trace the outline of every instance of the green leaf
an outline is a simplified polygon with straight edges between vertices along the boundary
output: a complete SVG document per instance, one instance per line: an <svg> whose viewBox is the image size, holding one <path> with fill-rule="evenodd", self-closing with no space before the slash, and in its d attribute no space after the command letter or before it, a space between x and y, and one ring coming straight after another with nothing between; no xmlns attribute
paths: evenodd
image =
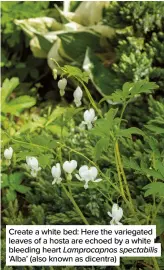
<svg viewBox="0 0 164 270"><path fill-rule="evenodd" d="M145 198L146 197L150 195L155 195L160 197L164 197L164 183L158 182L155 182L151 183L145 186L143 189L146 190L145 194Z"/></svg>
<svg viewBox="0 0 164 270"><path fill-rule="evenodd" d="M133 87L133 83L128 82L124 83L124 84L122 88L123 93L123 97L126 98L129 94L130 89Z"/></svg>
<svg viewBox="0 0 164 270"><path fill-rule="evenodd" d="M137 161L131 158L130 159L125 156L123 156L123 162L125 167L128 168L135 169L133 170L140 171L141 170L137 162L135 162Z"/></svg>
<svg viewBox="0 0 164 270"><path fill-rule="evenodd" d="M110 130L112 125L111 126L111 122L110 124L107 119L100 119L96 121L96 126L89 131L89 133L90 133L96 136L103 137L109 137Z"/></svg>
<svg viewBox="0 0 164 270"><path fill-rule="evenodd" d="M82 111L83 111L84 108L82 107L80 108L67 108L64 114L64 119L65 121L69 121L71 119L77 114Z"/></svg>
<svg viewBox="0 0 164 270"><path fill-rule="evenodd" d="M48 122L47 120L46 125L47 126L51 123L56 119L62 116L67 109L68 108L63 107L59 107L59 106L55 108L52 112L48 118Z"/></svg>
<svg viewBox="0 0 164 270"><path fill-rule="evenodd" d="M63 75L67 75L69 77L75 77L77 80L86 82L87 84L88 82L89 77L87 72L83 72L78 68L73 66L67 65L66 65L62 68L60 69L64 72L62 72Z"/></svg>
<svg viewBox="0 0 164 270"><path fill-rule="evenodd" d="M20 172L16 172L14 173L9 175L9 181L10 185L13 185L11 186L16 187L18 185L20 185L23 180L24 174L25 173Z"/></svg>
<svg viewBox="0 0 164 270"><path fill-rule="evenodd" d="M158 140L153 137L149 136L148 138L147 136L147 141L149 144L151 148L151 149L154 153L156 157L160 158L161 156L159 149L159 144Z"/></svg>
<svg viewBox="0 0 164 270"><path fill-rule="evenodd" d="M1 102L2 110L5 103L7 100L7 99L13 91L19 84L19 79L15 77L11 78L9 81L9 79L5 79L5 80L2 85L1 92Z"/></svg>
<svg viewBox="0 0 164 270"><path fill-rule="evenodd" d="M145 127L151 131L152 131L157 134L164 134L164 127L160 127L155 125L148 124L150 125L145 125Z"/></svg>
<svg viewBox="0 0 164 270"><path fill-rule="evenodd" d="M31 18L20 20L16 20L14 21L16 25L19 25L22 29L28 36L33 37L36 35L43 36L47 34L48 32L60 30L63 28L62 24L58 23L54 18L47 17L43 16L45 17L35 17L35 21L33 18ZM57 35L54 35L54 39L56 36Z"/></svg>
<svg viewBox="0 0 164 270"><path fill-rule="evenodd" d="M102 96L107 95L109 95L114 91L113 86L113 82L115 79L115 77L110 70L104 67L101 60L97 57L94 53L91 48L88 48L86 52L85 59L83 65L84 70L86 70L89 74L91 80L94 85L99 92ZM109 98L106 99L109 100Z"/></svg>
<svg viewBox="0 0 164 270"><path fill-rule="evenodd" d="M131 95L133 96L137 94L146 93L151 93L152 90L159 88L157 84L154 82L148 82L144 80L140 81L139 81L135 83L134 84L130 91Z"/></svg>
<svg viewBox="0 0 164 270"><path fill-rule="evenodd" d="M119 130L117 135L120 137L122 137L120 136L126 137L131 139L131 135L134 134L136 134L144 136L144 132L138 128L134 127L130 127L132 128L124 129Z"/></svg>
<svg viewBox="0 0 164 270"><path fill-rule="evenodd" d="M158 215L155 220L156 228L156 232L157 236L160 236L164 231L164 218L163 217Z"/></svg>
<svg viewBox="0 0 164 270"><path fill-rule="evenodd" d="M8 187L9 186L9 182L8 175L6 174L2 174L1 183L1 188Z"/></svg>
<svg viewBox="0 0 164 270"><path fill-rule="evenodd" d="M48 130L53 134L58 136L59 137L60 137L62 133L63 136L68 136L69 134L68 129L65 127L62 128L62 127L56 124L52 124L54 125L50 125L46 126L46 130Z"/></svg>
<svg viewBox="0 0 164 270"><path fill-rule="evenodd" d="M17 162L21 161L25 162L27 156L35 156L36 155L36 151L33 147L33 151L23 149L23 151L20 151L18 154L17 152L16 159Z"/></svg>
<svg viewBox="0 0 164 270"><path fill-rule="evenodd" d="M58 18L61 22L61 23L65 24L69 22L69 21L66 17L66 15L65 17L62 11L61 11L57 4L54 5L56 10L55 11L57 12L57 16L60 18Z"/></svg>
<svg viewBox="0 0 164 270"><path fill-rule="evenodd" d="M15 190L20 193L24 194L28 192L30 189L31 188L23 185L19 185L15 187Z"/></svg>
<svg viewBox="0 0 164 270"><path fill-rule="evenodd" d="M3 112L7 113L16 114L27 108L29 108L35 105L36 101L37 100L33 97L29 97L31 96L23 95L25 96L21 96L12 100L4 106L2 110L3 110Z"/></svg>
<svg viewBox="0 0 164 270"><path fill-rule="evenodd" d="M51 42L42 35L40 34L36 34L37 38L38 38L39 44L42 50L43 50L47 53L48 53L52 46L52 42Z"/></svg>
<svg viewBox="0 0 164 270"><path fill-rule="evenodd" d="M40 167L44 169L46 166L50 166L51 165L53 160L54 160L54 156L51 154L42 154L38 157L39 165L42 166Z"/></svg>
<svg viewBox="0 0 164 270"><path fill-rule="evenodd" d="M160 160L156 160L155 165L155 166L157 170L157 172L158 170L163 177L164 177L164 165Z"/></svg>
<svg viewBox="0 0 164 270"><path fill-rule="evenodd" d="M118 110L119 109L114 109L112 108L106 113L105 118L101 119L99 119L95 122L95 126L91 131L90 129L90 133L96 135L96 136L107 137L109 138L110 132L113 127L113 125L115 125L114 121L117 119L115 118L114 120L114 117L115 117Z"/></svg>
<svg viewBox="0 0 164 270"><path fill-rule="evenodd" d="M95 153L95 157L97 161L99 158L100 158L103 151L106 151L109 145L109 138L101 138L96 144L95 149L94 147Z"/></svg>
<svg viewBox="0 0 164 270"><path fill-rule="evenodd" d="M146 80L142 80L134 83L131 83L127 82L123 85L122 90L117 90L108 98L114 102L126 102L131 99L132 99L137 95L138 95L142 93L151 93L152 90L158 88L158 86L156 83L152 82L147 82Z"/></svg>
<svg viewBox="0 0 164 270"><path fill-rule="evenodd" d="M141 162L140 167L136 161L130 158L130 161L128 158L124 157L123 158L124 165L126 168L130 168L138 172L139 173L150 177L150 176L156 179L158 179L163 180L164 178L159 171L155 171L157 170L147 168L145 163L141 160Z"/></svg>
<svg viewBox="0 0 164 270"><path fill-rule="evenodd" d="M15 200L17 195L15 191L11 189L8 189L6 193L6 197L9 202L12 201L14 201Z"/></svg>
<svg viewBox="0 0 164 270"><path fill-rule="evenodd" d="M118 108L115 109L111 108L106 114L106 118L109 122L110 124L112 122L113 124L113 119L114 119L118 111Z"/></svg>
<svg viewBox="0 0 164 270"><path fill-rule="evenodd" d="M77 63L81 65L83 63L86 51L86 48L89 47L96 51L101 49L100 44L100 36L92 32L80 31L77 32L70 32L59 34L58 36L61 40L61 44L66 54L67 55L73 60Z"/></svg>
<svg viewBox="0 0 164 270"><path fill-rule="evenodd" d="M160 174L161 173L153 169L143 168L141 168L142 172L146 173L145 174L157 179L163 180L164 179L162 175Z"/></svg>
<svg viewBox="0 0 164 270"><path fill-rule="evenodd" d="M45 135L43 134L39 136L33 136L30 141L31 143L37 147L38 147L40 151L45 151L44 148L44 147L47 148L51 149L55 148L56 144L56 142L51 135L48 135L48 137L45 133ZM39 146L42 146L43 148L40 147L40 149Z"/></svg>

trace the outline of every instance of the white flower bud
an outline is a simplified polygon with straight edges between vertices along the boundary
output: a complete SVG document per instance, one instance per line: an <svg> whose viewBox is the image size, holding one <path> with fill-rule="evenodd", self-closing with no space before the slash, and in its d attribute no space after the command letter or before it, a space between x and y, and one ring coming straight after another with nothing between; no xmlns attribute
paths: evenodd
<svg viewBox="0 0 164 270"><path fill-rule="evenodd" d="M31 175L34 177L36 177L38 172L39 170L40 172L41 168L39 166L37 158L33 157L26 157L26 161L27 165L31 171Z"/></svg>
<svg viewBox="0 0 164 270"><path fill-rule="evenodd" d="M57 78L57 69L53 69L53 75L55 81Z"/></svg>
<svg viewBox="0 0 164 270"><path fill-rule="evenodd" d="M112 219L110 223L112 225L116 225L114 224L119 225L123 224L119 222L121 219L123 215L123 209L116 204L113 204L112 210L112 214L111 212L108 212L108 214L111 218L112 216Z"/></svg>
<svg viewBox="0 0 164 270"><path fill-rule="evenodd" d="M70 174L76 169L77 165L77 161L73 160L69 161L65 161L63 164L63 167L64 171Z"/></svg>
<svg viewBox="0 0 164 270"><path fill-rule="evenodd" d="M83 94L83 92L79 86L78 86L74 92L73 94L74 98L74 101L77 107L79 107L81 105L81 101Z"/></svg>
<svg viewBox="0 0 164 270"><path fill-rule="evenodd" d="M5 159L10 160L11 159L13 154L13 150L12 147L7 148L9 149L5 149L4 154Z"/></svg>
<svg viewBox="0 0 164 270"><path fill-rule="evenodd" d="M58 81L58 86L60 90L60 94L62 97L65 93L65 89L67 84L67 80L64 78L62 78L62 79Z"/></svg>
<svg viewBox="0 0 164 270"><path fill-rule="evenodd" d="M53 184L58 183L56 184L60 184L62 180L61 175L61 167L59 163L56 164L56 165L52 167L51 172L54 179L52 183Z"/></svg>
<svg viewBox="0 0 164 270"><path fill-rule="evenodd" d="M89 168L87 165L83 165L85 166L81 166L79 170L79 175L77 174L75 175L77 179L81 181L85 181L85 183L84 188L87 189L88 187L88 182L90 181L95 182L99 182L103 180L101 179L96 179L98 172L97 168L92 166L92 167Z"/></svg>

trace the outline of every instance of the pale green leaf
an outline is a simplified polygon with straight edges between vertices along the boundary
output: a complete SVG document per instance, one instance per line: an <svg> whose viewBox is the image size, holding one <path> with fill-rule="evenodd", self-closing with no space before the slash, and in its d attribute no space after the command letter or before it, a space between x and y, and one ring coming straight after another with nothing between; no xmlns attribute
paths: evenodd
<svg viewBox="0 0 164 270"><path fill-rule="evenodd" d="M159 214L156 218L154 223L156 224L156 232L157 236L160 236L164 231L164 217L163 216L159 216Z"/></svg>
<svg viewBox="0 0 164 270"><path fill-rule="evenodd" d="M15 187L15 190L20 193L24 194L28 192L30 189L31 188L23 185L19 185Z"/></svg>
<svg viewBox="0 0 164 270"><path fill-rule="evenodd" d="M9 182L8 175L6 174L2 174L1 181L1 188L8 187L9 186Z"/></svg>
<svg viewBox="0 0 164 270"><path fill-rule="evenodd" d="M10 80L6 78L2 85L1 92L1 103L2 109L4 105L7 100L7 99L13 91L19 84L19 79L15 77L11 78Z"/></svg>
<svg viewBox="0 0 164 270"><path fill-rule="evenodd" d="M164 183L158 182L155 182L151 183L145 186L143 189L146 190L145 194L145 198L146 197L150 195L155 195L160 197L164 197Z"/></svg>
<svg viewBox="0 0 164 270"><path fill-rule="evenodd" d="M6 113L16 114L27 108L29 108L35 105L36 101L36 98L25 95L14 99L7 103L3 106L2 111Z"/></svg>
<svg viewBox="0 0 164 270"><path fill-rule="evenodd" d="M97 161L101 156L101 153L102 155L103 151L106 151L109 145L109 138L101 138L96 144L95 149L94 147L95 153L95 157Z"/></svg>
<svg viewBox="0 0 164 270"><path fill-rule="evenodd" d="M15 191L11 189L7 189L6 196L7 199L10 203L10 201L14 201L16 198L16 192Z"/></svg>
<svg viewBox="0 0 164 270"><path fill-rule="evenodd" d="M22 172L16 172L14 173L9 175L9 181L10 185L14 186L14 187L18 185L20 185L21 181L22 182L24 175Z"/></svg>
<svg viewBox="0 0 164 270"><path fill-rule="evenodd" d="M138 128L134 127L130 127L132 128L124 129L119 130L117 135L120 137L123 136L124 137L131 138L132 133L133 134L136 134L144 136L144 132Z"/></svg>
<svg viewBox="0 0 164 270"><path fill-rule="evenodd" d="M160 160L156 160L155 165L156 168L160 173L164 178L164 165Z"/></svg>
<svg viewBox="0 0 164 270"><path fill-rule="evenodd" d="M150 125L145 125L145 127L151 131L152 131L157 134L164 134L164 127L160 127L155 125L148 124Z"/></svg>

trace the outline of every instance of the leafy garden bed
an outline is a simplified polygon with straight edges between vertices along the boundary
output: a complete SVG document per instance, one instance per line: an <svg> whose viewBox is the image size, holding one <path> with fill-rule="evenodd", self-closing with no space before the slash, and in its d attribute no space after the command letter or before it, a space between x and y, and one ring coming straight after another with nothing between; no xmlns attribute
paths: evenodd
<svg viewBox="0 0 164 270"><path fill-rule="evenodd" d="M163 24L164 4L160 2L72 2L69 7L60 2L2 2L2 9L2 86L2 178L2 266L4 270L19 269L33 269L37 267L6 267L5 262L5 225L34 224L38 225L71 224L134 224L142 225L155 224L157 228L156 242L162 243L162 258L122 258L119 269L164 269L164 250L164 154L163 147L164 139L163 58L164 54L163 39ZM114 269L111 267L78 267L80 269ZM57 269L54 267L39 267L39 269ZM70 270L77 267L61 267Z"/></svg>

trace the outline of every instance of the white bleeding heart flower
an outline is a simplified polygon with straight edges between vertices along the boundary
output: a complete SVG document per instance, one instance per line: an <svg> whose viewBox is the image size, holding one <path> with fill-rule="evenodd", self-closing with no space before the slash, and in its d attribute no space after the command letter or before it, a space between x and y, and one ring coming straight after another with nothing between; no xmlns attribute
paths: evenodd
<svg viewBox="0 0 164 270"><path fill-rule="evenodd" d="M39 170L40 172L41 168L40 166L39 168L39 164L37 158L33 157L26 157L26 161L27 165L31 171L31 175L34 177L36 177Z"/></svg>
<svg viewBox="0 0 164 270"><path fill-rule="evenodd" d="M67 80L64 78L62 78L62 79L58 81L58 86L60 90L60 94L62 97L65 93L65 89L67 84Z"/></svg>
<svg viewBox="0 0 164 270"><path fill-rule="evenodd" d="M118 221L122 220L121 219L123 215L123 210L122 208L117 205L119 204L113 204L112 210L112 214L111 212L108 212L108 215L113 218L112 219L110 222L111 225L122 225L122 223Z"/></svg>
<svg viewBox="0 0 164 270"><path fill-rule="evenodd" d="M56 164L56 165L51 168L51 172L54 179L52 183L52 185L56 183L59 184L60 184L62 180L61 175L61 167L59 163Z"/></svg>
<svg viewBox="0 0 164 270"><path fill-rule="evenodd" d="M10 160L11 159L13 154L13 150L12 147L7 148L9 149L5 149L4 154L5 159Z"/></svg>
<svg viewBox="0 0 164 270"><path fill-rule="evenodd" d="M79 170L79 174L77 174L75 175L77 179L81 181L85 181L85 183L84 188L87 189L88 187L88 182L90 181L95 182L99 182L103 180L101 179L96 179L98 172L97 168L95 167L90 167L90 168L86 165L82 166L81 166Z"/></svg>
<svg viewBox="0 0 164 270"><path fill-rule="evenodd" d="M70 174L76 169L77 165L77 161L73 160L69 161L65 161L63 164L63 168L66 173Z"/></svg>
<svg viewBox="0 0 164 270"><path fill-rule="evenodd" d="M74 100L75 103L78 108L82 103L81 101L83 94L83 92L79 86L78 86L74 92L73 94Z"/></svg>
<svg viewBox="0 0 164 270"><path fill-rule="evenodd" d="M84 114L84 121L87 122L93 122L98 118L96 117L95 116L95 112L93 108L90 109L85 111Z"/></svg>
<svg viewBox="0 0 164 270"><path fill-rule="evenodd" d="M94 121L98 120L97 119L97 117L95 115L95 111L92 107L91 109L85 111L84 114L84 122L83 120L80 126L81 128L85 128L84 127L86 124L89 130L92 129Z"/></svg>

